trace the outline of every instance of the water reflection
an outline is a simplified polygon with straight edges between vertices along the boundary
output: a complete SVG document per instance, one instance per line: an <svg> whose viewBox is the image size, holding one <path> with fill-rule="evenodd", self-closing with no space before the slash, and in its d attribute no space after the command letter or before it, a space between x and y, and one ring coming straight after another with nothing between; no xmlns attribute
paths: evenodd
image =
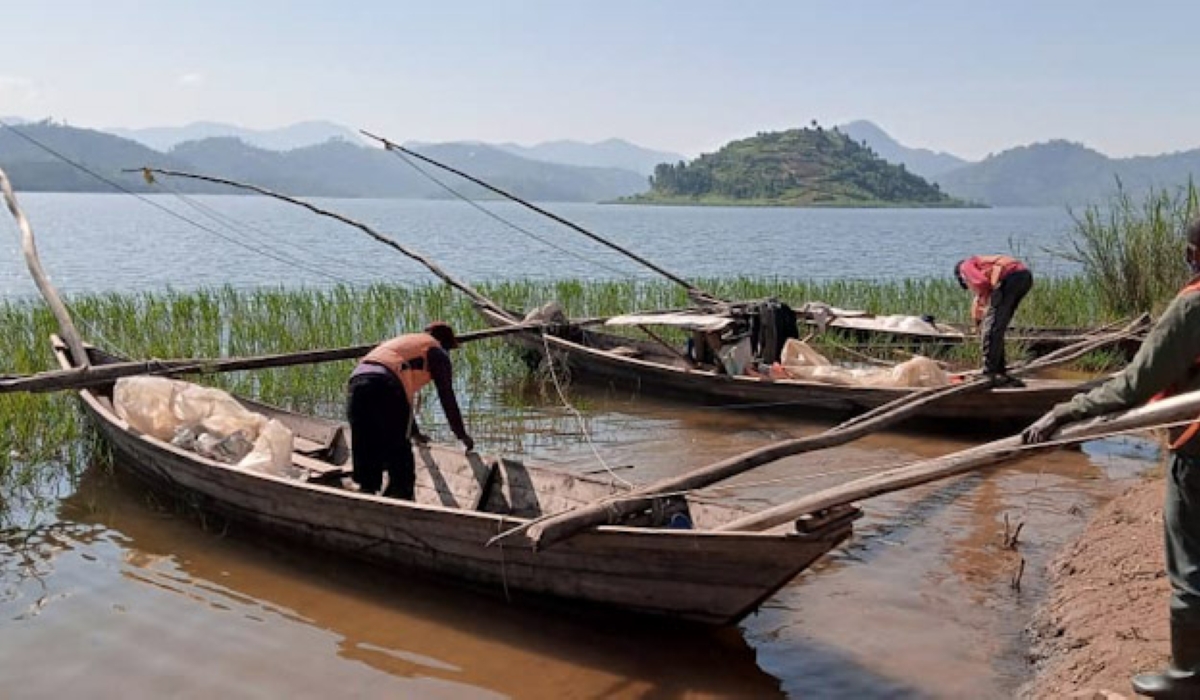
<svg viewBox="0 0 1200 700"><path fill-rule="evenodd" d="M498 599L380 572L338 559L204 531L192 520L155 507L139 486L94 470L86 474L77 493L63 502L60 527L54 534L25 541L23 551L52 582L48 590L27 576L0 607L6 621L0 644L5 687L23 687L38 695L61 691L76 694L88 687L117 687L141 697L172 686L195 696L223 693L269 697L351 691L364 696L663 697L704 696L769 697L780 693L778 681L757 667L754 652L734 629L714 633L649 621L511 606ZM62 658L72 659L64 673ZM30 620L31 607L41 619Z"/></svg>

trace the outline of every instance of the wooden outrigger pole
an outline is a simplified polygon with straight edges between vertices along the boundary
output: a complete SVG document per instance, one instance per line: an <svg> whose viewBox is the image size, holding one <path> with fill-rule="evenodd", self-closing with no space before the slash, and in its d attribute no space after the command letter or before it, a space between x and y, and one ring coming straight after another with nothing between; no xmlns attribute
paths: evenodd
<svg viewBox="0 0 1200 700"><path fill-rule="evenodd" d="M387 139L364 130L360 130L361 134L382 144L386 150L405 154L458 176L553 220L595 241L624 255L685 288L690 298L705 304L715 304L724 301L709 293L700 289L681 277L672 273L625 248L602 237L575 223L469 174L404 147Z"/></svg>
<svg viewBox="0 0 1200 700"><path fill-rule="evenodd" d="M626 517L650 507L663 495L702 488L785 457L840 446L899 422L931 403L959 394L990 389L990 382L980 375L961 384L920 390L904 396L816 435L777 442L719 461L684 474L664 479L609 499L605 499L535 521L496 536L492 543L522 532L537 547L549 547L594 526L619 523ZM1034 361L1011 369L1010 374L1020 376L1070 361L1083 354L1123 339L1145 320L1139 318L1120 331L1080 342Z"/></svg>
<svg viewBox="0 0 1200 700"><path fill-rule="evenodd" d="M340 348L322 349L244 357L215 358L167 359L111 363L98 367L50 371L21 376L0 376L0 394L22 391L36 393L83 388L108 384L122 377L146 374L150 375L167 376L196 374L200 375L321 363L360 358L378 344L372 343ZM542 328L544 323L516 323L510 326L456 334L457 341L464 343Z"/></svg>
<svg viewBox="0 0 1200 700"><path fill-rule="evenodd" d="M1013 436L933 459L919 461L826 489L727 523L716 529L733 531L764 530L828 508L950 477L993 465L1055 450L1059 448L1109 436L1165 427L1179 423L1192 423L1200 411L1200 391L1193 391L1122 412L1068 425L1057 433L1054 440L1030 445L1022 444L1020 436Z"/></svg>

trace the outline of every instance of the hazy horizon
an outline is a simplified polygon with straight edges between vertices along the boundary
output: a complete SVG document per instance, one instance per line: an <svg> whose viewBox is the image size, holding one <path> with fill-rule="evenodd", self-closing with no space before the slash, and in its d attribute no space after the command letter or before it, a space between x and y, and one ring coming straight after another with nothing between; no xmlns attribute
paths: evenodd
<svg viewBox="0 0 1200 700"><path fill-rule="evenodd" d="M1191 77L1190 31L1200 7L1152 0L1134 5L1073 0L980 6L937 0L910 5L856 0L794 3L770 0L737 7L709 0L644 3L622 0L595 6L538 0L499 5L473 0L428 6L369 2L332 6L325 2L265 0L251 4L217 0L201 5L113 0L99 13L90 2L64 0L23 6L6 14L8 54L0 73L0 114L52 119L95 129L164 127L210 120L264 131L306 121L326 121L384 133L399 141L476 141L529 145L560 140L593 143L611 138L692 157L762 131L870 120L905 146L942 151L970 160L1031 143L1065 138L1114 157L1170 153L1200 147L1190 119L1200 106L1200 96L1186 89Z"/></svg>

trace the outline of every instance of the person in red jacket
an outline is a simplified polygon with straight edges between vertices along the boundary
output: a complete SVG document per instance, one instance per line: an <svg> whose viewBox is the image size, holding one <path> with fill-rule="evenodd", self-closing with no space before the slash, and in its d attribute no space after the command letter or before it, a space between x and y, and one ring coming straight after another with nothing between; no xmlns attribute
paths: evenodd
<svg viewBox="0 0 1200 700"><path fill-rule="evenodd" d="M421 333L404 334L380 344L370 351L353 371L348 383L347 413L352 433L353 478L363 492L375 494L381 489L383 473L388 473L388 484L383 496L413 500L415 473L412 440L423 443L429 441L418 429L415 419L416 396L422 387L431 382L436 386L440 403L452 430L470 453L474 448L474 442L465 429L453 388L452 367L448 351L459 346L452 327L442 322L433 322Z"/></svg>
<svg viewBox="0 0 1200 700"><path fill-rule="evenodd" d="M1020 380L1007 374L1004 341L1005 332L1019 304L1032 287L1032 274L1021 261L1005 255L979 255L962 260L955 264L954 274L961 287L970 290L974 295L971 314L976 327L981 334L984 363L983 372L991 379L993 386L1019 387L1025 385Z"/></svg>

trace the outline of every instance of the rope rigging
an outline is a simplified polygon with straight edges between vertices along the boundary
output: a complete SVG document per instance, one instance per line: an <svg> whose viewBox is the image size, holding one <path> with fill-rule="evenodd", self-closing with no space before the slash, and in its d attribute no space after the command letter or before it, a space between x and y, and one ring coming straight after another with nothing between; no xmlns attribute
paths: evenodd
<svg viewBox="0 0 1200 700"><path fill-rule="evenodd" d="M683 287L690 297L702 303L720 303L720 299L696 287L686 280L670 272L632 252L556 214L490 184L469 174L404 147L387 139L363 130L359 130L363 135L382 144L386 150L402 153L454 174L514 202L518 203L626 256Z"/></svg>
<svg viewBox="0 0 1200 700"><path fill-rule="evenodd" d="M588 258L580 253L558 245L552 241L536 234L500 216L459 192L421 167L411 159L402 153L395 151L388 151L394 154L403 162L427 179L454 197L464 202L495 221L555 250L586 263L605 269L623 278L632 280L636 278L628 272Z"/></svg>
<svg viewBox="0 0 1200 700"><path fill-rule="evenodd" d="M29 143L120 192L127 194L152 207L170 216L242 249L253 252L286 265L292 266L335 281L345 281L340 278L306 264L301 260L232 238L208 226L159 203L101 174L74 160L7 123L0 121L0 125Z"/></svg>

